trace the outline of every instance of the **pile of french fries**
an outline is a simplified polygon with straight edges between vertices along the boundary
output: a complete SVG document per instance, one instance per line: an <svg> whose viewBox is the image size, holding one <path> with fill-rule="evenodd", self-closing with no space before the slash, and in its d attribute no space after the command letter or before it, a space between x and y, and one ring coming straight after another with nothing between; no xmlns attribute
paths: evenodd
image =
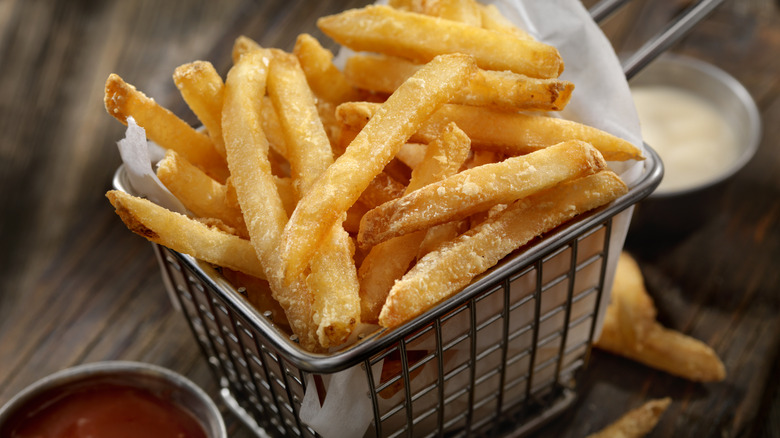
<svg viewBox="0 0 780 438"><path fill-rule="evenodd" d="M641 151L628 142L603 131L550 114L566 107L574 85L558 78L565 65L555 47L539 42L501 16L497 9L472 0L394 1L385 6L368 6L321 18L317 25L330 38L353 52L342 69L333 64L333 54L310 35L300 34L292 53L265 47L243 36L233 45L233 65L223 80L209 62L197 61L178 67L172 76L184 99L203 125L196 130L113 73L107 80L105 98L106 111L124 124L130 116L168 154L158 165L158 177L192 214L173 213L146 200L115 190L106 194L127 226L147 239L266 285L298 343L308 351L325 351L343 344L361 322L392 328L400 325L454 294L514 250L581 213L608 203L627 192L626 184L608 168L607 161L642 160Z"/></svg>

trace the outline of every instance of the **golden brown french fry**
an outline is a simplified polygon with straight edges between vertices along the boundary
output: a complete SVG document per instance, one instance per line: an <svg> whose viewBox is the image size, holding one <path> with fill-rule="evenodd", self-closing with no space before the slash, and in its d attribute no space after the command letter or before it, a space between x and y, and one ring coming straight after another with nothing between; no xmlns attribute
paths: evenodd
<svg viewBox="0 0 780 438"><path fill-rule="evenodd" d="M606 170L598 173L564 183L515 202L510 206L441 248L424 256L407 274L394 284L379 317L379 323L384 327L395 327L424 312L440 301L453 295L471 282L473 278L496 264L500 259L531 240L577 215L610 202L627 192L627 187L614 172Z"/></svg>
<svg viewBox="0 0 780 438"><path fill-rule="evenodd" d="M287 145L288 159L290 163L293 183L299 196L308 191L314 182L333 161L330 142L320 119L313 94L297 58L290 54L276 53L269 66L268 81L268 93L277 112ZM352 259L351 240L340 223L336 223L320 249L311 260L311 272L306 280L313 297L312 307L319 344L325 348L345 342L360 319L360 308L356 268Z"/></svg>
<svg viewBox="0 0 780 438"><path fill-rule="evenodd" d="M425 236L419 246L417 257L418 261L428 253L436 250L446 243L452 240L469 229L469 219L454 221L431 227L425 232Z"/></svg>
<svg viewBox="0 0 780 438"><path fill-rule="evenodd" d="M252 39L244 35L240 35L234 42L232 50L232 59L234 64L236 64L242 55L248 52L260 49L263 49L259 44Z"/></svg>
<svg viewBox="0 0 780 438"><path fill-rule="evenodd" d="M228 170L224 159L217 151L207 134L197 131L170 111L160 105L115 74L111 74L106 81L104 102L107 112L125 125L127 117L132 116L140 127L145 129L147 137L162 147L174 150L179 153L189 161L202 169L213 178L219 182L224 182L228 176Z"/></svg>
<svg viewBox="0 0 780 438"><path fill-rule="evenodd" d="M260 122L260 103L266 89L267 67L271 56L267 51L258 49L244 53L230 70L226 79L222 123L228 162L231 172L231 181L235 188L237 197L242 209L250 238L271 287L274 297L284 309L291 327L301 346L309 350L317 350L316 327L313 321L312 298L302 278L297 277L285 285L282 280L283 270L280 259L276 253L287 218L285 210L276 188L267 154L269 147Z"/></svg>
<svg viewBox="0 0 780 438"><path fill-rule="evenodd" d="M524 30L519 28L503 16L496 6L492 4L488 5L479 4L481 15L481 24L483 28L490 30L510 33L519 38L524 39L534 39Z"/></svg>
<svg viewBox="0 0 780 438"><path fill-rule="evenodd" d="M296 40L293 52L298 59L313 93L318 97L336 105L344 102L358 99L359 94L347 81L344 75L332 62L333 56L332 52L321 45L317 39L308 34L300 34Z"/></svg>
<svg viewBox="0 0 780 438"><path fill-rule="evenodd" d="M478 4L473 0L395 0L388 2L389 6L406 11L414 12L447 19L469 24L473 26L482 26L481 12Z"/></svg>
<svg viewBox="0 0 780 438"><path fill-rule="evenodd" d="M299 60L313 93L317 98L317 106L321 119L329 138L334 145L338 142L340 130L335 117L335 109L337 105L346 101L358 100L360 93L349 84L343 74L332 62L333 56L331 51L322 47L317 39L307 34L302 34L297 38L293 53Z"/></svg>
<svg viewBox="0 0 780 438"><path fill-rule="evenodd" d="M558 77L563 70L563 62L556 48L536 41L518 38L508 33L492 31L462 23L384 6L372 5L321 18L317 21L318 27L327 35L336 41L356 51L366 51L402 57L425 64L439 54L462 53L473 56L481 68L500 71L507 70L533 77L546 78Z"/></svg>
<svg viewBox="0 0 780 438"><path fill-rule="evenodd" d="M275 152L286 161L288 153L286 141L278 115L271 99L266 95L261 100L261 121L262 127L271 148L271 152Z"/></svg>
<svg viewBox="0 0 780 438"><path fill-rule="evenodd" d="M452 103L480 106L487 106L501 109L516 110L560 111L568 104L574 87L573 83L557 79L544 79L534 78L507 71L495 71L479 69L470 82L468 87L454 99ZM344 74L351 83L358 88L389 94L401 83L418 69L420 65L404 59L395 57L360 54L356 54L347 59Z"/></svg>
<svg viewBox="0 0 780 438"><path fill-rule="evenodd" d="M183 205L197 217L218 219L234 229L240 237L248 239L248 235L241 211L236 205L228 201L227 186L217 182L172 150L168 150L163 160L158 163L157 175L160 180Z"/></svg>
<svg viewBox="0 0 780 438"><path fill-rule="evenodd" d="M311 260L311 272L306 279L309 287L315 294L313 308L318 340L323 347L330 347L339 345L345 342L353 331L360 320L360 311L359 282L356 268L353 258L353 248L352 240L341 224L335 224L319 251Z"/></svg>
<svg viewBox="0 0 780 438"><path fill-rule="evenodd" d="M120 217L131 231L153 242L203 261L243 272L259 278L264 278L265 274L250 242L230 233L208 226L203 223L159 206L148 200L132 196L121 191L111 190L106 195Z"/></svg>
<svg viewBox="0 0 780 438"><path fill-rule="evenodd" d="M218 153L224 158L225 154L221 125L221 117L224 87L224 82L211 63L206 61L196 61L179 66L175 69L173 77L174 82L186 103L204 126Z"/></svg>
<svg viewBox="0 0 780 438"><path fill-rule="evenodd" d="M647 334L656 323L656 310L653 302L645 288L644 281L639 265L634 258L624 251L620 254L613 283L612 302L617 312L618 326L621 330L623 339L627 342L635 345L644 341Z"/></svg>
<svg viewBox="0 0 780 438"><path fill-rule="evenodd" d="M467 170L409 193L400 198L381 205L366 213L361 221L358 243L363 247L375 245L387 239L455 220L463 219L475 213L487 210L495 205L506 204L557 184L565 180L597 172L607 167L600 153L587 143L579 141L568 141L525 155L509 158L499 163L487 164Z"/></svg>
<svg viewBox="0 0 780 438"><path fill-rule="evenodd" d="M358 199L361 203L367 207L372 208L402 196L405 190L405 186L386 173L382 171L374 178L360 195Z"/></svg>
<svg viewBox="0 0 780 438"><path fill-rule="evenodd" d="M476 107L468 105L446 104L430 117L426 123L411 137L411 142L429 143L447 123L454 122L472 138L472 147L513 155L523 155L568 140L580 140L588 142L598 149L608 161L643 160L641 150L629 142L599 129L576 122L560 118L504 111L483 107ZM361 129L378 109L378 104L366 102L347 102L337 107L337 116L340 122L347 125L352 129Z"/></svg>
<svg viewBox="0 0 780 438"><path fill-rule="evenodd" d="M706 382L723 380L726 374L725 367L713 349L700 341L676 331L665 328L655 320L655 310L651 299L644 288L644 282L639 269L628 255L624 254L619 260L616 276L612 292L612 299L606 311L601 335L594 345L601 349L636 361L651 367L689 380Z"/></svg>
<svg viewBox="0 0 780 438"><path fill-rule="evenodd" d="M385 102L372 119L361 131L342 155L323 174L301 200L286 227L280 252L286 268L285 277L288 281L303 273L318 245L336 222L343 219L344 214L376 176L394 156L398 150L419 127L427 117L465 85L476 67L472 58L461 54L438 56L406 82Z"/></svg>
<svg viewBox="0 0 780 438"><path fill-rule="evenodd" d="M414 143L405 143L396 155L396 158L412 170L419 165L419 163L423 160L427 146L426 144Z"/></svg>
<svg viewBox="0 0 780 438"><path fill-rule="evenodd" d="M291 173L296 190L300 197L333 160L330 142L320 119L313 94L307 83L306 77L296 57L290 54L280 53L275 55L269 66L267 91L276 111L287 146L287 159L290 163Z"/></svg>
<svg viewBox="0 0 780 438"><path fill-rule="evenodd" d="M392 284L403 275L416 258L420 244L426 236L424 230L385 241L373 247L363 261L358 271L358 276L360 281L361 319L366 322L376 322ZM408 193L454 174L458 171L467 157L470 149L470 140L455 124L450 124L437 140L428 145L425 156L419 166L413 171L410 183L406 190Z"/></svg>
<svg viewBox="0 0 780 438"><path fill-rule="evenodd" d="M630 411L610 425L596 433L588 435L588 438L641 438L645 436L653 430L671 402L671 398L667 398L651 400L639 407Z"/></svg>

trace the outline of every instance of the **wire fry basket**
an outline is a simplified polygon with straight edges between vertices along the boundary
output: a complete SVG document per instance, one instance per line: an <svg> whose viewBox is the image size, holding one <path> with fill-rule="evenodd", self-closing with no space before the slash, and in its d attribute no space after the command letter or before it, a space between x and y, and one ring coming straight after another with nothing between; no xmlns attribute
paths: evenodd
<svg viewBox="0 0 780 438"><path fill-rule="evenodd" d="M615 227L616 220L630 218L631 208L658 187L663 173L662 162L648 145L641 175L629 188L629 192L608 205L579 216L511 254L456 295L397 329L373 332L333 354L315 354L304 351L266 315L261 314L212 266L158 245L152 245L173 304L184 314L195 338L220 385L223 402L258 436L317 437L318 433L301 418L307 404L315 403L328 412L327 383L351 385L356 406L362 406L368 423L365 436L524 436L557 415L574 401L576 375L586 364L603 315L609 281L608 263L621 250L626 227ZM622 64L628 79L678 39L723 0L702 0L679 16ZM589 12L600 22L627 0L601 0ZM121 191L128 187L123 167L118 168L113 185ZM329 421L350 422L342 417L331 417Z"/></svg>
<svg viewBox="0 0 780 438"><path fill-rule="evenodd" d="M165 283L175 306L182 311L221 388L224 401L238 417L260 436L319 436L299 416L308 390L322 397L325 382L345 371L353 371L351 379L364 386L364 403L370 407L368 436L437 435L445 433L483 435L498 432L518 437L551 419L574 400L575 373L586 364L600 316L609 255L615 250L613 220L653 191L662 177L662 163L649 146L642 176L627 194L606 206L580 216L511 255L459 293L399 329L372 333L341 351L325 355L305 352L266 316L259 313L214 267L153 243ZM124 169L120 166L113 183L118 190L126 188Z"/></svg>

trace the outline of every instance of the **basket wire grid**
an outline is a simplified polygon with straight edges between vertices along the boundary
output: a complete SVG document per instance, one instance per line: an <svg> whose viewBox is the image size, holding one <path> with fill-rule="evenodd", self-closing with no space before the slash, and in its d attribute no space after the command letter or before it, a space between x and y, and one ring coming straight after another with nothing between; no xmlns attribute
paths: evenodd
<svg viewBox="0 0 780 438"><path fill-rule="evenodd" d="M365 436L522 436L542 425L574 402L576 374L587 364L602 304L614 217L650 194L662 179L663 165L651 147L647 147L643 175L624 196L609 205L580 216L511 255L459 293L399 329L372 333L351 346L331 355L307 354L266 315L260 314L214 267L153 243L167 290L175 306L184 314L195 339L221 387L224 403L258 436L316 437L317 433L303 422L300 414L307 392L322 397L329 380L350 369L366 390L360 392L371 419ZM652 60L721 2L703 0L688 10L652 39L623 65L628 78ZM601 0L590 12L599 22L627 0ZM121 166L113 183L120 191L124 186Z"/></svg>

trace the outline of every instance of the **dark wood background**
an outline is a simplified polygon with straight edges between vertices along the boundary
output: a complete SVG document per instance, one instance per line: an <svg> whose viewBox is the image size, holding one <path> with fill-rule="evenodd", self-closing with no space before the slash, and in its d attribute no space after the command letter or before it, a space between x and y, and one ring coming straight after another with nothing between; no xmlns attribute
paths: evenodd
<svg viewBox="0 0 780 438"><path fill-rule="evenodd" d="M195 123L170 80L175 66L197 59L210 60L223 75L230 66L230 48L237 35L245 34L268 46L291 49L296 35L304 30L328 42L314 27L315 18L366 2L362 1L320 2L297 0L158 1L154 0L0 0L0 406L29 384L50 373L80 363L113 359L136 360L162 365L182 373L216 396L215 385L183 318L169 304L149 243L125 230L104 196L120 158L114 145L125 129L105 112L102 101L105 78L114 71L187 120ZM757 155L721 192L715 212L697 230L659 246L631 243L628 248L638 256L663 323L705 341L723 358L729 375L723 383L692 384L596 350L580 381L578 402L557 421L538 432L538 436L579 437L598 429L651 397L672 396L673 402L652 437L780 436L779 348L780 344L780 61L780 13L778 4L768 0L727 1L672 49L716 64L740 80L755 98L764 119L764 138ZM603 25L617 49L627 49L689 2L673 0L634 3ZM250 436L232 417L226 416L233 436Z"/></svg>

